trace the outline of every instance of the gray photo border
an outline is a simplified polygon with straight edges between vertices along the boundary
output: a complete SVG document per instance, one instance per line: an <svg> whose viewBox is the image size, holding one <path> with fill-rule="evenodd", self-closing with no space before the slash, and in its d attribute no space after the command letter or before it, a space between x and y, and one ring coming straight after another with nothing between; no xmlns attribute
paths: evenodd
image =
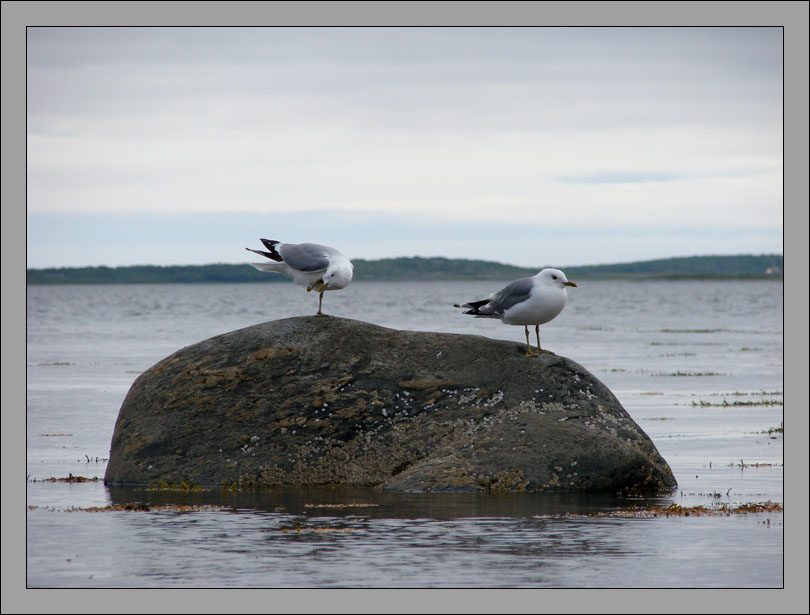
<svg viewBox="0 0 810 615"><path fill-rule="evenodd" d="M2 475L9 489L2 521L2 612L50 612L79 613L138 612L219 612L233 610L272 612L398 613L432 608L441 612L587 612L624 613L641 592L656 599L655 610L666 613L698 609L704 612L767 612L776 607L788 613L807 612L808 539L807 444L806 382L808 365L808 2L801 2L228 2L34 2L2 1ZM785 73L785 197L784 201L785 311L785 408L792 408L785 433L785 588L782 592L744 590L304 590L26 590L25 497L25 415L25 273L22 256L25 252L25 28L29 25L45 26L90 25L148 25L447 26L780 26L784 27ZM131 596L110 596L110 591L135 593Z"/></svg>

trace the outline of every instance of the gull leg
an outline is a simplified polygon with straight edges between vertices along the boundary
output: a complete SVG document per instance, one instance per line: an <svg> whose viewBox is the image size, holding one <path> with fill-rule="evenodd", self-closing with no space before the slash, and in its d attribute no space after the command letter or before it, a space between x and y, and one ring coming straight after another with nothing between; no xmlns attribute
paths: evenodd
<svg viewBox="0 0 810 615"><path fill-rule="evenodd" d="M319 316L325 316L322 311L322 309L323 291L322 290L319 294L319 306L318 311L316 315Z"/></svg>
<svg viewBox="0 0 810 615"><path fill-rule="evenodd" d="M540 346L539 329L539 325L536 325L537 346L538 354L542 352L545 353L554 354L556 354L551 351L542 349Z"/></svg>
<svg viewBox="0 0 810 615"><path fill-rule="evenodd" d="M539 354L531 349L530 341L528 328L525 324L524 327L527 343L527 349L525 357L526 356L535 356Z"/></svg>

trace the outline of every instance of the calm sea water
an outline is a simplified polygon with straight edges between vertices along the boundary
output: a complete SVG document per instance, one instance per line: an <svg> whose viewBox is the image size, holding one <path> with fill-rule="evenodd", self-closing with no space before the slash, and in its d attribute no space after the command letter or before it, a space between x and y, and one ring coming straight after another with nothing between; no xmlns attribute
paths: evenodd
<svg viewBox="0 0 810 615"><path fill-rule="evenodd" d="M780 281L584 282L569 292L569 304L556 320L540 328L543 346L580 363L609 386L673 468L680 488L669 497L643 501L607 496L396 494L367 490L271 490L259 492L171 494L105 487L101 481L74 484L42 482L50 477L103 477L114 424L123 399L137 375L175 350L209 337L260 322L316 312L318 297L288 283L237 285L157 285L28 287L27 304L27 580L30 587L780 587L783 582L783 515L775 512L721 517L589 518L584 515L648 504L706 505L783 501L783 408L782 285ZM486 319L472 319L451 308L454 302L479 298L500 287L499 283L356 283L324 297L324 312L395 328L478 334L524 343L523 330ZM90 511L85 509L132 503L211 505L199 511Z"/></svg>

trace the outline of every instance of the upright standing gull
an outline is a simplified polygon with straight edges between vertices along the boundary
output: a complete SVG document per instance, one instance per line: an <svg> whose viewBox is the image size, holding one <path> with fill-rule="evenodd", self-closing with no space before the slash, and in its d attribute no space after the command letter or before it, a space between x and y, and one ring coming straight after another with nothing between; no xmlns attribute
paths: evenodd
<svg viewBox="0 0 810 615"><path fill-rule="evenodd" d="M308 292L314 289L319 292L319 304L317 315L323 316L322 307L323 293L328 290L336 290L344 288L351 282L353 275L353 264L339 251L330 247L312 243L292 244L262 238L261 241L268 251L245 248L247 250L262 255L273 261L268 263L250 263L257 269L267 272L283 273L290 277L296 285L305 287Z"/></svg>
<svg viewBox="0 0 810 615"><path fill-rule="evenodd" d="M455 304L455 307L472 308L464 313L478 317L499 318L504 324L517 325L524 325L527 344L526 356L535 356L541 352L539 333L539 325L549 322L561 312L567 301L567 286L576 287L576 283L568 281L564 273L559 270L546 268L535 275L516 280L497 292L491 294L489 298L464 304ZM535 325L537 340L537 352L532 350L529 340L528 325Z"/></svg>

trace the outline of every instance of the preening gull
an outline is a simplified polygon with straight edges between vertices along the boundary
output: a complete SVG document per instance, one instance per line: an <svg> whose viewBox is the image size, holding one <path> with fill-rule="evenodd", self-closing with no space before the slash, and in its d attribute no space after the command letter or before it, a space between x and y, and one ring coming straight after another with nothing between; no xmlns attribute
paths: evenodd
<svg viewBox="0 0 810 615"><path fill-rule="evenodd" d="M250 263L254 268L267 272L283 273L292 279L296 285L305 287L308 292L314 289L319 292L319 304L317 315L323 316L322 308L323 292L330 290L338 290L344 288L352 281L354 265L339 251L330 247L312 243L292 244L262 238L261 241L268 251L245 248L247 250L266 257L272 261L267 263Z"/></svg>
<svg viewBox="0 0 810 615"><path fill-rule="evenodd" d="M547 268L532 276L515 280L502 289L494 293L487 299L461 304L455 304L455 307L472 308L463 313L477 317L498 318L505 324L524 326L527 343L526 356L534 356L540 353L539 325L549 322L561 312L567 301L567 286L576 287L576 283L568 281L564 273L560 270ZM537 352L533 351L530 344L528 325L535 325L537 340Z"/></svg>

